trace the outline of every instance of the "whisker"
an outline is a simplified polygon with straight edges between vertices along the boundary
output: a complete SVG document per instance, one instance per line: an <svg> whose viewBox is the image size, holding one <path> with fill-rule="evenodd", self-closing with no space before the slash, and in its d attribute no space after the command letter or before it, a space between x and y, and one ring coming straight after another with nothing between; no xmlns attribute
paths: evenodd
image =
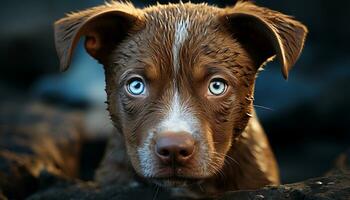
<svg viewBox="0 0 350 200"><path fill-rule="evenodd" d="M264 110L274 111L274 109L267 107L259 105L254 104L253 106L259 108L266 109Z"/></svg>
<svg viewBox="0 0 350 200"><path fill-rule="evenodd" d="M224 178L224 174L221 168L221 166L219 166L219 164L215 162L210 162L209 166L214 170L212 171L215 175L219 175L219 177Z"/></svg>
<svg viewBox="0 0 350 200"><path fill-rule="evenodd" d="M237 160L236 160L232 157L228 155L216 152L212 152L212 153L218 155L216 156L227 158L234 162L236 164L240 167L241 167ZM228 159L227 161L229 161Z"/></svg>
<svg viewBox="0 0 350 200"><path fill-rule="evenodd" d="M204 191L204 190L201 184L202 183L198 183L199 188L203 193Z"/></svg>
<svg viewBox="0 0 350 200"><path fill-rule="evenodd" d="M157 198L160 187L157 185L156 186L156 190L154 195L152 199L155 200L157 199L155 198Z"/></svg>
<svg viewBox="0 0 350 200"><path fill-rule="evenodd" d="M230 156L226 155L224 156L228 158L231 160L240 167L241 167L237 160L236 160Z"/></svg>
<svg viewBox="0 0 350 200"><path fill-rule="evenodd" d="M211 171L212 174L213 172L216 176L220 176L221 178L221 174L218 170L217 167L212 164L209 164L210 169L211 168L210 172Z"/></svg>

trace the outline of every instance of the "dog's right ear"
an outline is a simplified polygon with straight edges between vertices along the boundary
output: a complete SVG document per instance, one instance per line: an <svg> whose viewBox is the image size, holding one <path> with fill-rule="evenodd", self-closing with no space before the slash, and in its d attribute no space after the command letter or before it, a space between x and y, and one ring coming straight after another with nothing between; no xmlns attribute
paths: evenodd
<svg viewBox="0 0 350 200"><path fill-rule="evenodd" d="M143 25L143 12L139 9L135 8L131 3L125 3L113 2L83 11L69 14L64 18L56 22L54 26L56 48L60 61L60 70L65 71L69 67L74 50L81 37L85 36L85 48L89 54L100 62L102 62L105 56L124 38L133 30L140 29Z"/></svg>

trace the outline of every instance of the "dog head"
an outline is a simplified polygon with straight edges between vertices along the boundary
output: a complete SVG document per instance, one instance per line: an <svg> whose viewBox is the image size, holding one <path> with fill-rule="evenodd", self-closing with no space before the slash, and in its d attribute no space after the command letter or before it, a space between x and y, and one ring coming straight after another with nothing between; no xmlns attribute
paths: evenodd
<svg viewBox="0 0 350 200"><path fill-rule="evenodd" d="M249 2L238 2L235 6L227 8L219 8L205 4L182 3L178 4L159 5L142 9L135 8L132 4L114 2L84 11L71 14L55 23L55 40L63 71L68 68L74 49L81 37L85 37L85 47L88 53L104 65L106 77L108 106L113 122L124 138L130 160L135 170L139 175L162 185L174 186L182 185L188 182L213 176L223 167L226 155L230 148L235 148L232 142L245 128L252 114L254 82L258 71L267 60L276 55L281 64L283 76L287 79L289 71L300 55L307 30L303 25L292 18L275 11L256 6Z"/></svg>

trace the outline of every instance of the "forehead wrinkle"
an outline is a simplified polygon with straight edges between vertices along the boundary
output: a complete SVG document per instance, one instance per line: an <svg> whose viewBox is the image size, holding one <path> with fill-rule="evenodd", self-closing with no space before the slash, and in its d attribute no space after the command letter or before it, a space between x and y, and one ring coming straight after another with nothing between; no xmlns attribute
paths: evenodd
<svg viewBox="0 0 350 200"><path fill-rule="evenodd" d="M179 69L181 67L179 61L181 62L179 51L187 38L188 46L192 46L193 42L198 43L198 37L205 37L204 35L210 34L212 31L208 30L208 27L213 27L216 21L215 18L219 14L220 9L212 7L208 7L206 4L179 3L181 4L170 4L153 6L145 8L146 18L146 32L149 38L148 43L154 55L155 62L167 62L164 67L160 64L157 65L162 68L169 68L169 64L172 64L173 68ZM168 63L172 61L174 63ZM174 70L175 73L177 70ZM190 35L194 34L194 36Z"/></svg>

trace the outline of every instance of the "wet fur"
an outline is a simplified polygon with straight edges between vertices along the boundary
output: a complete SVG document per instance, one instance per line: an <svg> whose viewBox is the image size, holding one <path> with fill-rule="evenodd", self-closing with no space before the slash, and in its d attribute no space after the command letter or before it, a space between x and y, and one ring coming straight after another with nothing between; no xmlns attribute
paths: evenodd
<svg viewBox="0 0 350 200"><path fill-rule="evenodd" d="M158 129L156 125L160 124L169 111L173 96L177 94L181 97L181 104L187 108L200 124L194 131L194 136L198 143L198 155L191 162L190 167L182 172L197 180L193 183L189 180L181 183L185 194L193 193L197 196L216 195L228 190L250 189L279 184L279 174L277 164L264 132L259 123L253 108L253 96L255 80L259 70L265 62L276 54L281 63L283 75L287 78L288 72L299 56L302 49L307 30L303 25L290 17L274 11L256 6L249 2L239 2L233 7L223 9L203 4L173 4L152 6L141 10L125 3L113 2L109 4L72 14L57 22L55 26L56 45L61 61L61 67L64 71L69 65L73 50L81 36L86 36L86 48L88 53L104 65L108 108L113 122L118 131L111 139L106 155L96 175L97 181L106 184L116 183L125 184L134 184L136 180L150 181L164 186L168 185L166 181L160 182L153 179L160 164L151 156L144 161L139 158L140 148L147 153L154 144L149 132L157 133ZM130 74L142 74L147 81L150 92L145 99L135 99L126 94L125 85ZM224 96L217 99L210 99L203 96L207 89L208 82L213 74L221 74L229 83L230 89ZM186 22L186 38L176 38L176 30L183 31L176 26ZM181 42L181 46L175 46L176 42Z"/></svg>

